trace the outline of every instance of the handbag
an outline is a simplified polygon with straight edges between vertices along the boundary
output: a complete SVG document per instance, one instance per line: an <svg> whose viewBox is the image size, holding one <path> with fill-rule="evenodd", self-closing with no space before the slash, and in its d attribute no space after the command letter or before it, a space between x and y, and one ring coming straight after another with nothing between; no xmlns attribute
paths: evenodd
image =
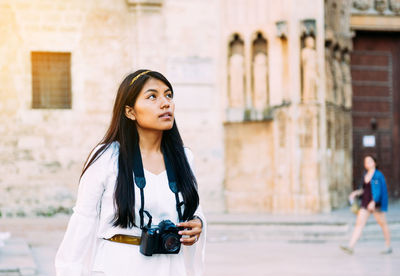
<svg viewBox="0 0 400 276"><path fill-rule="evenodd" d="M350 206L351 204L350 208L351 212L355 214L358 214L358 212L360 209L360 198L361 197L357 196L353 199L355 200L350 200Z"/></svg>
<svg viewBox="0 0 400 276"><path fill-rule="evenodd" d="M352 213L357 214L360 208L360 206L358 202L358 200L354 200L352 204L351 205L350 209Z"/></svg>

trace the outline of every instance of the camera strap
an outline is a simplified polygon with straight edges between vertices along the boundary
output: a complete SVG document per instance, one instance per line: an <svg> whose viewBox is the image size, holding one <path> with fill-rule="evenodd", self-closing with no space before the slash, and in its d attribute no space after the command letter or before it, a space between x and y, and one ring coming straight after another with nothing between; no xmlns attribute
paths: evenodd
<svg viewBox="0 0 400 276"><path fill-rule="evenodd" d="M179 197L179 192L176 181L175 174L170 162L169 162L165 153L163 153L164 161L167 173L170 190L175 194L176 204L176 209L178 213L179 222L182 222L183 220L182 212L181 208L184 204L184 201L180 202Z"/></svg>
<svg viewBox="0 0 400 276"><path fill-rule="evenodd" d="M152 217L148 211L144 210L144 203L145 205L144 196L144 189L146 185L146 178L145 180L143 165L140 150L139 144L137 142L135 153L133 157L133 161L134 181L136 185L140 190L141 206L139 210L140 220L140 228L142 229L144 226L144 214L148 215L149 221L148 219L147 227L151 227ZM175 194L176 204L176 208L178 213L179 221L183 221L181 206L185 203L179 201L179 193L178 188L176 182L175 174L170 162L169 163L166 156L163 152L164 161L166 168L170 190Z"/></svg>
<svg viewBox="0 0 400 276"><path fill-rule="evenodd" d="M144 213L148 216L149 220L147 226L150 227L152 221L152 217L149 212L145 211L144 208L144 190L143 190L146 184L146 180L144 174L143 166L142 161L139 145L137 143L135 153L133 157L133 161L134 181L136 185L140 190L141 206L139 210L140 220L140 228L142 229L144 226Z"/></svg>

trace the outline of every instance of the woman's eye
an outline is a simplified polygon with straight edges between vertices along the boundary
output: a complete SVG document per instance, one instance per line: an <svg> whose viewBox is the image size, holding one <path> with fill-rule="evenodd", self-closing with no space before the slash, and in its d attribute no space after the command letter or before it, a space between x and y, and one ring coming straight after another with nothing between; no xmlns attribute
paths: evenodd
<svg viewBox="0 0 400 276"><path fill-rule="evenodd" d="M173 94L171 93L170 93L166 95L168 98L172 99L173 98Z"/></svg>
<svg viewBox="0 0 400 276"><path fill-rule="evenodd" d="M155 99L155 95L151 95L147 98L150 99Z"/></svg>

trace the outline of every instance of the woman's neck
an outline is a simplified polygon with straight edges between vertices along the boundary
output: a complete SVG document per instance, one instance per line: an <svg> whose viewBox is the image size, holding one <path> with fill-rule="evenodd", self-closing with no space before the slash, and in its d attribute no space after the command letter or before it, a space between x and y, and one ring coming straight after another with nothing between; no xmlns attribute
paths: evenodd
<svg viewBox="0 0 400 276"><path fill-rule="evenodd" d="M367 171L367 173L372 175L374 173L376 169L374 168L370 169Z"/></svg>
<svg viewBox="0 0 400 276"><path fill-rule="evenodd" d="M145 155L155 153L161 153L161 143L163 131L142 129L138 127L139 140L139 144L141 153Z"/></svg>

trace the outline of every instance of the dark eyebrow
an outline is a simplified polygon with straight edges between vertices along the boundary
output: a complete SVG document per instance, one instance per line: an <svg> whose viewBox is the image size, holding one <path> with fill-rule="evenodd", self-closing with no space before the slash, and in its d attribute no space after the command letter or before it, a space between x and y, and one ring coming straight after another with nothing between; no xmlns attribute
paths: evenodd
<svg viewBox="0 0 400 276"><path fill-rule="evenodd" d="M154 89L149 89L144 92L145 93L150 92L154 92L158 93L158 90ZM164 93L172 90L169 88L167 88L164 92Z"/></svg>
<svg viewBox="0 0 400 276"><path fill-rule="evenodd" d="M159 92L155 89L149 89L144 92L145 93L150 92L154 92L158 93Z"/></svg>

